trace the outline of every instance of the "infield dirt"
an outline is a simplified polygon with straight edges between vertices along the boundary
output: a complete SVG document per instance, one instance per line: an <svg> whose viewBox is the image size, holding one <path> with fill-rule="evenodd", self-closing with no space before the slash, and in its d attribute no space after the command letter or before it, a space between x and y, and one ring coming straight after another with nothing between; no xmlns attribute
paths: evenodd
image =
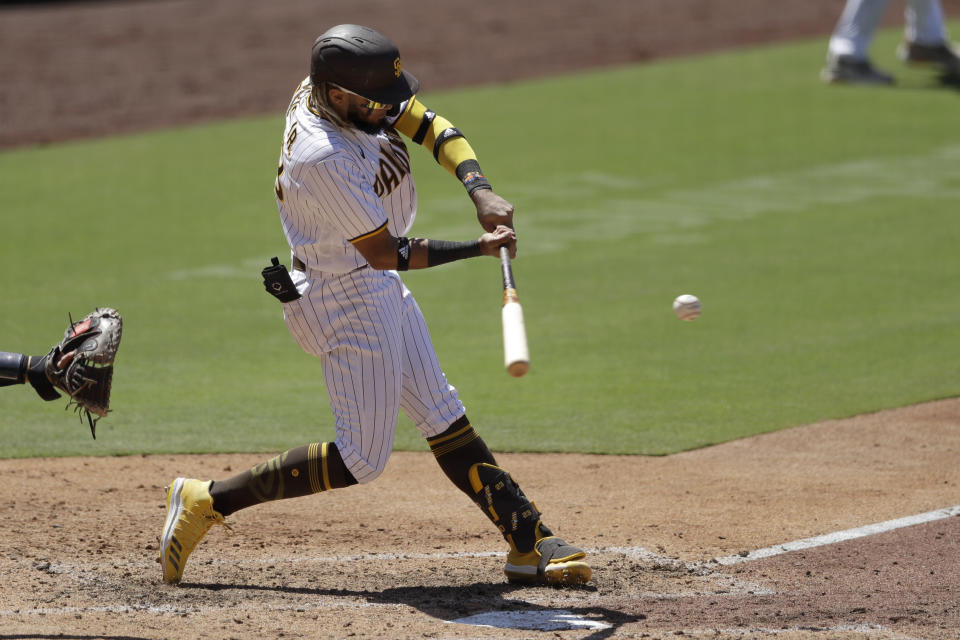
<svg viewBox="0 0 960 640"><path fill-rule="evenodd" d="M163 485L179 475L224 478L263 460L259 455L167 456L1 460L0 538L6 541L0 567L4 587L0 599L0 637L222 638L285 637L538 637L877 638L956 638L960 623L958 546L960 518L955 517L842 543L729 566L717 565L712 559L958 504L959 400L948 401L793 429L667 457L499 455L559 534L590 549L595 579L584 589L516 588L503 583L504 544L483 515L447 481L429 453L396 453L376 483L310 497L265 504L230 516L234 534L216 526L191 557L182 586L161 584L157 540L165 515ZM449 623L463 617L490 612L568 612L609 628L546 631L512 630Z"/></svg>
<svg viewBox="0 0 960 640"><path fill-rule="evenodd" d="M846 542L723 567L711 559L960 504L960 400L945 400L915 407L806 426L668 457L499 455L560 535L590 550L596 577L586 589L515 588L502 582L503 542L478 510L446 480L428 453L396 453L378 482L323 495L263 505L232 515L233 536L216 527L194 553L180 587L161 584L156 541L165 516L163 486L179 475L223 479L274 454L1 460L0 638L190 638L356 637L659 638L959 638L960 519L954 517ZM195 2L175 1L59 4L0 10L4 82L0 84L0 146L27 145L283 110L291 87L305 75L305 46L326 24L360 20L386 31L401 44L407 66L430 88L519 78L830 32L841 6L834 0L775 4L762 0L662 0L592 3L559 0L548 5L492 0L482 3L421 2L407 5L383 0L323 3L301 0L267 3L250 0ZM473 626L452 621L493 611L530 621L538 615L577 622L573 629L539 630Z"/></svg>

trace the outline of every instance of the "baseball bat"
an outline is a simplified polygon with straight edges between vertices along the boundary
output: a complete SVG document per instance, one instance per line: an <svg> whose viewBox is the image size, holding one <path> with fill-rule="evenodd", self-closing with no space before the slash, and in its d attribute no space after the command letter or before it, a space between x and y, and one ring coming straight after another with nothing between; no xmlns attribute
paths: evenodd
<svg viewBox="0 0 960 640"><path fill-rule="evenodd" d="M521 377L529 371L530 361L522 308L519 302L510 259L509 248L503 245L500 249L500 257L503 281L503 296L502 319L504 350L504 359L507 372L514 377Z"/></svg>

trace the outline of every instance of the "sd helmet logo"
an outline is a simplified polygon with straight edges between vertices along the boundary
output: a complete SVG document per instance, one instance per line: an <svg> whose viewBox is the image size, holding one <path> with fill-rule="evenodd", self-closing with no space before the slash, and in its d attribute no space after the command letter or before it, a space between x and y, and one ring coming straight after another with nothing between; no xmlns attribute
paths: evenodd
<svg viewBox="0 0 960 640"><path fill-rule="evenodd" d="M394 61L393 65L394 67L395 76L400 78L402 71L401 59L398 56Z"/></svg>

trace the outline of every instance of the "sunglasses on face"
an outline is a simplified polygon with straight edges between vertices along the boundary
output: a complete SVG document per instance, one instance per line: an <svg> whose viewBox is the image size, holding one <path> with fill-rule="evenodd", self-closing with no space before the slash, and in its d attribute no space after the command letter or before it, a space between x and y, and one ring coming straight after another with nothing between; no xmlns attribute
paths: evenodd
<svg viewBox="0 0 960 640"><path fill-rule="evenodd" d="M394 105L381 103L371 100L363 96L333 83L331 85L345 93L361 98L364 102L361 106L362 108L370 110L389 109Z"/></svg>

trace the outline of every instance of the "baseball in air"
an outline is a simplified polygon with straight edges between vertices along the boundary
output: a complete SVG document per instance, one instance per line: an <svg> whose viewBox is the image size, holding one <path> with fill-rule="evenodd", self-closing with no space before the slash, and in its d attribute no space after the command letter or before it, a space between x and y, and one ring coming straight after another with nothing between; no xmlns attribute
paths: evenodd
<svg viewBox="0 0 960 640"><path fill-rule="evenodd" d="M685 321L691 321L697 318L701 312L701 302L696 296L689 294L684 294L677 297L673 303L673 309L678 318Z"/></svg>

